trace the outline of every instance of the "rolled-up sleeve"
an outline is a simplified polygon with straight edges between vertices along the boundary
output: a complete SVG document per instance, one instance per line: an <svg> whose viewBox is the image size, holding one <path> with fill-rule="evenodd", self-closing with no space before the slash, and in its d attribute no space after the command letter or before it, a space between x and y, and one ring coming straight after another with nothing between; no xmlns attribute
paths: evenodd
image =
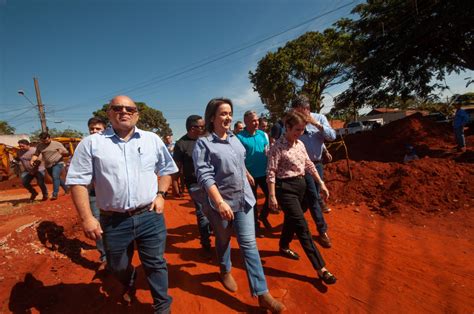
<svg viewBox="0 0 474 314"><path fill-rule="evenodd" d="M216 184L215 179L215 171L213 166L210 161L210 152L208 148L203 141L203 139L199 139L196 143L194 148L192 157L195 169L196 177L199 185L207 191L212 185Z"/></svg>
<svg viewBox="0 0 474 314"><path fill-rule="evenodd" d="M66 185L87 185L91 183L93 175L93 159L91 151L91 137L87 137L80 142L75 151L70 164L66 179Z"/></svg>
<svg viewBox="0 0 474 314"><path fill-rule="evenodd" d="M156 137L158 154L158 161L155 168L155 173L158 173L159 176L164 176L173 174L177 172L178 172L178 168L175 163L170 153L162 141L159 137Z"/></svg>
<svg viewBox="0 0 474 314"><path fill-rule="evenodd" d="M336 134L335 130L331 127L327 119L323 114L321 117L321 124L323 127L323 131L324 139L330 141L334 141L336 138Z"/></svg>
<svg viewBox="0 0 474 314"><path fill-rule="evenodd" d="M279 160L280 153L277 145L273 145L270 149L268 158L267 173L267 182L275 183L276 181L276 172L278 168Z"/></svg>

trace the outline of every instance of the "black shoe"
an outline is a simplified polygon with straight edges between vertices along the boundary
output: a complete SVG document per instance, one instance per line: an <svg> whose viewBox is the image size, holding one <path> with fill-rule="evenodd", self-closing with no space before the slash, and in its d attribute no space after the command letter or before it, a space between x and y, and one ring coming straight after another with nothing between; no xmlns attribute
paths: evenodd
<svg viewBox="0 0 474 314"><path fill-rule="evenodd" d="M136 289L134 286L130 286L126 288L122 295L122 301L125 305L129 305L136 300Z"/></svg>
<svg viewBox="0 0 474 314"><path fill-rule="evenodd" d="M57 200L58 197L53 195L50 199L50 200L55 201L53 200Z"/></svg>
<svg viewBox="0 0 474 314"><path fill-rule="evenodd" d="M318 276L325 284L330 285L335 284L337 280L337 278L332 274L328 271L324 271L321 276L319 273Z"/></svg>
<svg viewBox="0 0 474 314"><path fill-rule="evenodd" d="M299 260L300 258L300 256L295 252L289 248L280 248L279 251L280 255L281 255L287 258L295 260Z"/></svg>
<svg viewBox="0 0 474 314"><path fill-rule="evenodd" d="M325 248L331 248L332 246L331 240L327 234L327 233L323 233L319 235L318 239L320 244Z"/></svg>
<svg viewBox="0 0 474 314"><path fill-rule="evenodd" d="M31 192L30 201L34 201L38 194L38 192L34 191L32 194Z"/></svg>
<svg viewBox="0 0 474 314"><path fill-rule="evenodd" d="M263 224L265 228L265 229L270 230L272 229L272 227L267 218L265 217L260 217L259 219Z"/></svg>

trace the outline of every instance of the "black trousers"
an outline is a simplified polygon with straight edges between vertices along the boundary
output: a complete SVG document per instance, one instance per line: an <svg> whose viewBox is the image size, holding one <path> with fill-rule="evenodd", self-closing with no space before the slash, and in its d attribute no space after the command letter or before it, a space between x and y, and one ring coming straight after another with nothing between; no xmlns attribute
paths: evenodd
<svg viewBox="0 0 474 314"><path fill-rule="evenodd" d="M278 202L284 213L284 220L282 232L280 239L280 248L288 248L295 232L306 254L315 270L319 270L325 266L325 263L319 251L314 243L305 218L302 205L306 189L306 183L304 177L293 177L295 178L281 179L276 179L276 197Z"/></svg>
<svg viewBox="0 0 474 314"><path fill-rule="evenodd" d="M267 184L266 180L266 176L255 178L254 179L255 185L251 187L252 191L254 195L255 199L257 199L257 188L260 187L263 192L265 196L265 201L262 209L260 212L260 218L267 218L269 214L268 199L268 195L269 193ZM257 226L259 225L258 220L257 221L258 215L257 205L256 203L254 207L254 211L255 225Z"/></svg>

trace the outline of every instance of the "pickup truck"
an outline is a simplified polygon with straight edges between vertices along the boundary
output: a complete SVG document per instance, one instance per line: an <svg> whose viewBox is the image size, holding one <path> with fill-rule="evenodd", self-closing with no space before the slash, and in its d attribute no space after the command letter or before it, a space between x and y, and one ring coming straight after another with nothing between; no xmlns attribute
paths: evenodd
<svg viewBox="0 0 474 314"><path fill-rule="evenodd" d="M337 135L341 136L342 135L344 136L350 134L356 134L367 131L371 130L372 129L367 126L362 123L364 122L358 121L354 122L350 122L349 125L348 123L346 128L342 128L337 130Z"/></svg>

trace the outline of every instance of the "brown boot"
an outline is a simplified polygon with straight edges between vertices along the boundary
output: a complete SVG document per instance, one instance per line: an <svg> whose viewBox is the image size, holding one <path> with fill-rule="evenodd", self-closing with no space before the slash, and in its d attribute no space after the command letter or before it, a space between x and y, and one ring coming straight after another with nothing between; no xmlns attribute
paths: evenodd
<svg viewBox="0 0 474 314"><path fill-rule="evenodd" d="M272 297L270 293L268 293L268 292L263 295L259 295L258 297L259 307L268 310L272 313L280 313L287 309L286 308L284 304L278 301Z"/></svg>
<svg viewBox="0 0 474 314"><path fill-rule="evenodd" d="M238 288L237 284L234 279L230 272L226 273L220 273L220 278L225 288L231 292L236 292Z"/></svg>

